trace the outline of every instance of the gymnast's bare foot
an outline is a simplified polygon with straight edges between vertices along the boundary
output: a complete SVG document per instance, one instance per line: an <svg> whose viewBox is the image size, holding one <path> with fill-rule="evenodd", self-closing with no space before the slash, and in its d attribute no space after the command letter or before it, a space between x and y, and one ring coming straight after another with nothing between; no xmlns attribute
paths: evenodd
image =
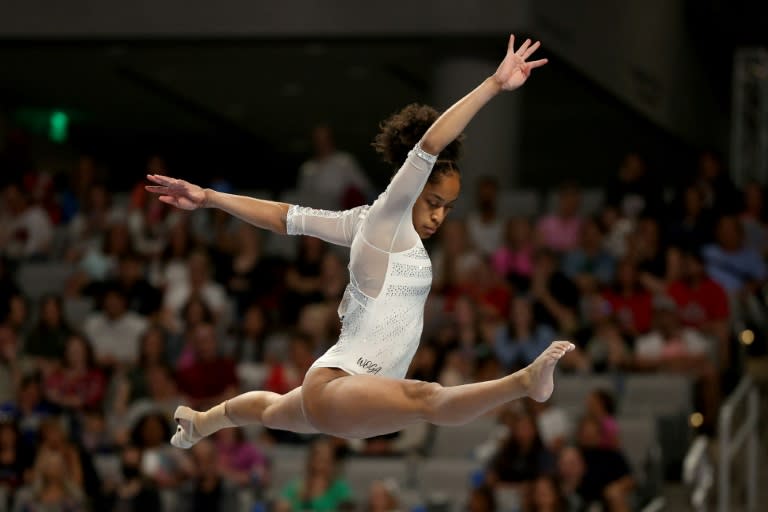
<svg viewBox="0 0 768 512"><path fill-rule="evenodd" d="M554 386L553 377L553 373L557 363L565 354L576 348L573 344L567 341L555 341L543 352L524 370L529 376L528 388L527 393L530 398L539 402L543 402L549 399L553 391Z"/></svg>

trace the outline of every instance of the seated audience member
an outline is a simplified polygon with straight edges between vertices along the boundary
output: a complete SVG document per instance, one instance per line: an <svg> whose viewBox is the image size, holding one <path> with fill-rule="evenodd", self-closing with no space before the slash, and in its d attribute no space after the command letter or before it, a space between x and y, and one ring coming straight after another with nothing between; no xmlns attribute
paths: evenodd
<svg viewBox="0 0 768 512"><path fill-rule="evenodd" d="M96 367L92 347L83 336L75 334L69 337L66 343L64 357L59 368L51 372L45 381L46 395L51 402L67 412L80 413L87 409L100 406L105 394L107 385L106 379L102 371Z"/></svg>
<svg viewBox="0 0 768 512"><path fill-rule="evenodd" d="M557 254L545 249L537 252L535 256L530 288L528 294L533 302L535 325L547 325L561 332L571 332L577 327L577 310L579 302L579 290L558 268Z"/></svg>
<svg viewBox="0 0 768 512"><path fill-rule="evenodd" d="M666 290L667 294L677 303L680 319L684 326L696 329L718 341L719 346L718 355L721 369L727 367L730 360L730 323L728 298L724 289L707 274L703 258L699 250L691 249L683 252L682 261L682 277L670 283Z"/></svg>
<svg viewBox="0 0 768 512"><path fill-rule="evenodd" d="M534 325L533 309L531 303L525 298L517 297L513 301L508 324L498 329L493 344L493 348L496 356L502 363L507 370L523 368L533 362L556 337L556 333L553 328L545 324Z"/></svg>
<svg viewBox="0 0 768 512"><path fill-rule="evenodd" d="M365 512L393 512L401 509L399 503L397 492L397 484L393 481L386 481L378 480L371 483L368 489L368 493L365 508Z"/></svg>
<svg viewBox="0 0 768 512"><path fill-rule="evenodd" d="M279 493L279 498L274 510L284 512L299 512L307 510L318 512L329 512L337 510L340 504L351 498L351 490L348 484L339 474L337 454L330 440L321 438L313 442L309 449L306 470L304 474L285 485Z"/></svg>
<svg viewBox="0 0 768 512"><path fill-rule="evenodd" d="M541 475L533 481L529 488L527 500L526 512L562 512L567 511L567 502L565 497L562 492L556 479L548 475Z"/></svg>
<svg viewBox="0 0 768 512"><path fill-rule="evenodd" d="M515 218L508 221L505 229L504 244L491 255L491 262L496 273L502 276L516 289L523 291L528 289L533 268L534 246L533 229L529 220L524 218Z"/></svg>
<svg viewBox="0 0 768 512"><path fill-rule="evenodd" d="M53 226L50 219L44 209L32 203L31 199L19 183L11 183L4 186L1 205L4 209L0 211L0 251L8 258L15 261L33 258L45 258L50 254L53 238Z"/></svg>
<svg viewBox="0 0 768 512"><path fill-rule="evenodd" d="M23 377L17 389L15 400L5 402L0 407L0 415L15 421L21 433L22 442L28 447L33 448L36 444L41 424L48 418L58 413L58 408L46 400L44 396L42 383L37 375L28 375Z"/></svg>
<svg viewBox="0 0 768 512"><path fill-rule="evenodd" d="M485 176L478 179L476 193L476 201L475 206L469 214L467 220L467 227L473 246L487 256L493 254L502 244L502 235L504 227L504 223L497 210L499 182L493 177Z"/></svg>
<svg viewBox="0 0 768 512"><path fill-rule="evenodd" d="M142 472L158 489L174 489L191 474L193 467L188 453L174 448L168 441L172 432L170 424L164 415L157 413L150 413L139 420L131 434L131 442L140 449L142 454L141 467Z"/></svg>
<svg viewBox="0 0 768 512"><path fill-rule="evenodd" d="M17 424L13 421L5 419L0 421L0 488L5 489L8 498L12 499L14 494L24 483L25 472L34 463L32 450L24 445ZM6 510L8 503L0 502L0 509Z"/></svg>
<svg viewBox="0 0 768 512"><path fill-rule="evenodd" d="M217 455L217 467L222 477L234 486L245 488L250 486L264 489L269 486L270 480L269 466L270 462L266 455L253 443L246 439L244 429L233 429L222 429L213 436Z"/></svg>
<svg viewBox="0 0 768 512"><path fill-rule="evenodd" d="M104 510L109 510L131 512L162 512L162 505L159 493L152 481L142 474L142 452L137 446L129 444L123 447L120 456L121 479L115 482L111 482L107 485L104 502Z"/></svg>
<svg viewBox="0 0 768 512"><path fill-rule="evenodd" d="M598 421L601 429L601 442L600 447L608 449L619 450L619 429L617 421L615 417L616 411L615 401L612 394L608 391L603 389L595 389L588 395L586 406L587 414Z"/></svg>
<svg viewBox="0 0 768 512"><path fill-rule="evenodd" d="M172 286L166 288L163 302L166 313L178 325L183 306L193 297L200 298L212 312L214 317L214 322L220 321L227 305L226 293L224 287L213 280L210 258L206 252L197 249L188 256L188 280L174 282Z"/></svg>
<svg viewBox="0 0 768 512"><path fill-rule="evenodd" d="M559 187L556 211L540 218L536 227L536 233L538 244L542 247L547 248L558 253L566 252L577 247L583 220L580 210L581 206L581 193L577 186L572 184L567 184Z"/></svg>
<svg viewBox="0 0 768 512"><path fill-rule="evenodd" d="M217 463L218 456L214 442L210 439L204 439L191 448L192 462L192 478L183 484L181 490L181 503L179 509L193 511L228 512L238 509L238 502L237 487L224 478Z"/></svg>
<svg viewBox="0 0 768 512"><path fill-rule="evenodd" d="M41 450L37 456L29 484L18 491L13 511L24 512L35 512L43 510L72 511L87 510L87 500L82 484L77 481L69 470L64 455L58 451Z"/></svg>
<svg viewBox="0 0 768 512"><path fill-rule="evenodd" d="M675 373L692 376L698 380L699 397L703 410L706 428L711 428L717 411L720 397L719 382L715 368L711 360L712 347L699 331L682 326L679 319L675 302L665 295L654 298L655 317L654 315L655 330L637 339L635 346L635 357L634 366L636 370Z"/></svg>
<svg viewBox="0 0 768 512"><path fill-rule="evenodd" d="M564 446L572 434L573 424L571 419L565 409L558 406L550 399L544 402L539 402L532 400L527 400L527 404L531 412L535 417L538 430L542 441L545 447L552 453L558 453L560 449Z"/></svg>
<svg viewBox="0 0 768 512"><path fill-rule="evenodd" d="M560 450L557 463L557 470L556 474L558 478L560 491L565 499L567 504L563 509L569 512L581 512L585 509L583 496L582 496L584 480L586 473L586 465L584 458L580 449L574 446L565 446Z"/></svg>
<svg viewBox="0 0 768 512"><path fill-rule="evenodd" d="M46 372L64 356L65 346L72 330L64 318L63 305L61 297L49 294L41 299L39 308L40 312L38 322L27 337L24 349L26 355L36 359L42 371Z"/></svg>
<svg viewBox="0 0 768 512"><path fill-rule="evenodd" d="M127 298L122 292L113 288L105 292L103 299L103 307L102 311L91 313L85 320L83 329L94 350L95 357L99 366L110 368L126 367L136 364L139 353L139 345L140 339L148 325L146 318L128 309Z"/></svg>
<svg viewBox="0 0 768 512"><path fill-rule="evenodd" d="M623 336L633 339L638 335L646 333L651 329L652 313L652 295L641 285L637 267L633 261L626 259L618 264L615 286L605 292L604 296L609 303L614 315L617 320Z"/></svg>
<svg viewBox="0 0 768 512"><path fill-rule="evenodd" d="M616 450L601 447L602 437L599 421L587 416L581 423L578 430L578 444L585 463L585 472L578 492L588 506L596 502L601 503L610 511L628 511L630 497L635 485L629 465L623 454Z"/></svg>
<svg viewBox="0 0 768 512"><path fill-rule="evenodd" d="M194 335L195 345L195 361L188 367L180 370L177 375L177 379L181 392L189 397L193 408L204 409L232 397L237 394L238 384L234 360L219 355L219 349L216 332L212 325L201 325L196 328Z"/></svg>
<svg viewBox="0 0 768 512"><path fill-rule="evenodd" d="M724 288L729 297L736 321L753 323L761 328L766 327L765 314L765 305L759 296L759 292L768 279L768 272L761 254L745 245L742 225L735 216L724 216L717 222L716 243L703 248L703 256L709 276Z"/></svg>
<svg viewBox="0 0 768 512"><path fill-rule="evenodd" d="M545 448L538 432L534 417L528 414L520 414L516 419L507 439L503 442L488 468L486 476L489 483L493 485L507 485L516 486L533 480L540 474L552 471L554 464L552 454Z"/></svg>
<svg viewBox="0 0 768 512"><path fill-rule="evenodd" d="M595 219L588 219L582 224L578 246L564 254L562 264L562 269L565 275L570 279L582 290L591 289L597 286L602 287L609 284L614 279L615 260L604 248L603 234L601 225Z"/></svg>

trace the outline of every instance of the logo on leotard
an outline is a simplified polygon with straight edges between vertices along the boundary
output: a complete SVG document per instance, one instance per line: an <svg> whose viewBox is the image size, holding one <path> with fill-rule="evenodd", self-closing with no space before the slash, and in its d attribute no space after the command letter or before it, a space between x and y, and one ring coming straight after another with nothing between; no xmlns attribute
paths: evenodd
<svg viewBox="0 0 768 512"><path fill-rule="evenodd" d="M359 358L357 364L364 369L370 374L377 374L382 370L382 366L374 362L367 359Z"/></svg>

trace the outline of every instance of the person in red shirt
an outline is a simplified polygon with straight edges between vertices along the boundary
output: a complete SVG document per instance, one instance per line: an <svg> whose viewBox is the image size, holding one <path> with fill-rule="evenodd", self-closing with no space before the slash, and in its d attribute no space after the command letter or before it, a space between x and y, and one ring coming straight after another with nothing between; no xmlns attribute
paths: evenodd
<svg viewBox="0 0 768 512"><path fill-rule="evenodd" d="M712 337L718 341L720 365L722 369L727 367L730 359L730 345L729 304L725 290L716 282L708 276L701 254L698 250L689 249L684 251L682 261L682 274L681 278L670 283L666 293L676 302L681 321L686 326L695 328Z"/></svg>
<svg viewBox="0 0 768 512"><path fill-rule="evenodd" d="M45 380L45 390L47 398L53 403L65 409L75 411L82 411L86 409L99 406L106 390L107 381L101 370L95 366L93 350L86 338L78 334L72 334L65 343L65 351L60 368L52 372Z"/></svg>
<svg viewBox="0 0 768 512"><path fill-rule="evenodd" d="M632 260L626 259L618 265L616 275L616 283L613 289L606 291L605 298L609 302L619 324L622 334L628 337L633 338L640 334L646 333L651 329L652 313L652 298L650 293L641 286L636 264Z"/></svg>
<svg viewBox="0 0 768 512"><path fill-rule="evenodd" d="M196 355L195 361L189 366L179 371L177 377L180 391L199 407L206 407L235 396L239 388L235 363L232 359L223 357L218 354L218 349L215 328L210 324L201 324L195 328L193 335Z"/></svg>

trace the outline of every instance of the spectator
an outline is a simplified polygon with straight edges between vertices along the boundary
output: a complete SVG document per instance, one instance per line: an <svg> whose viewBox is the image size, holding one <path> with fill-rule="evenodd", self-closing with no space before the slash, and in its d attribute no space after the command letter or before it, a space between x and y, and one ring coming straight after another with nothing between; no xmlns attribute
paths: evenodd
<svg viewBox="0 0 768 512"><path fill-rule="evenodd" d="M586 408L587 414L598 421L601 431L601 439L600 448L619 450L619 430L618 423L615 417L616 411L615 401L613 395L608 391L604 389L595 389L587 396Z"/></svg>
<svg viewBox="0 0 768 512"><path fill-rule="evenodd" d="M509 371L525 367L534 361L537 356L556 338L556 332L549 326L545 324L534 325L533 309L530 301L521 297L513 299L508 325L498 329L493 345L495 354L505 367Z"/></svg>
<svg viewBox="0 0 768 512"><path fill-rule="evenodd" d="M401 509L398 501L396 485L395 481L384 481L378 480L371 483L369 487L367 501L364 512L395 512Z"/></svg>
<svg viewBox="0 0 768 512"><path fill-rule="evenodd" d="M718 341L718 356L721 369L727 367L730 360L730 339L731 335L728 297L722 287L708 276L701 251L694 249L684 251L682 258L682 274L680 278L670 283L666 291L669 296L676 302L681 320L684 326L696 329Z"/></svg>
<svg viewBox="0 0 768 512"><path fill-rule="evenodd" d="M567 502L561 491L557 482L552 476L546 475L541 475L533 481L530 487L528 506L525 507L526 512L563 512L567 510Z"/></svg>
<svg viewBox="0 0 768 512"><path fill-rule="evenodd" d="M0 489L4 489L7 494L8 502L4 503L0 502L0 509L7 510L16 491L23 485L25 471L33 465L32 451L24 445L16 422L7 420L0 421Z"/></svg>
<svg viewBox="0 0 768 512"><path fill-rule="evenodd" d="M613 288L605 292L605 297L613 311L623 335L633 340L637 335L646 333L650 330L652 317L652 296L641 286L638 270L633 260L626 259L618 264L616 282Z"/></svg>
<svg viewBox="0 0 768 512"><path fill-rule="evenodd" d="M533 267L534 250L533 231L530 221L524 218L515 218L508 221L505 232L504 245L493 253L491 261L496 272L503 277L515 288L521 290L528 290Z"/></svg>
<svg viewBox="0 0 768 512"><path fill-rule="evenodd" d="M534 261L534 267L529 294L533 302L535 325L547 325L564 333L571 332L576 328L577 322L576 312L579 300L579 290L562 272L558 271L557 257L551 250L543 249L537 252Z"/></svg>
<svg viewBox="0 0 768 512"><path fill-rule="evenodd" d="M281 490L276 510L290 512L301 512L305 511L322 512L332 512L343 502L351 498L351 491L346 481L338 475L338 464L337 455L331 442L327 439L320 439L313 442L309 449L306 472L303 478L298 478L289 483Z"/></svg>
<svg viewBox="0 0 768 512"><path fill-rule="evenodd" d="M153 257L161 253L165 245L170 229L185 216L185 214L159 201L154 200L144 189L144 183L140 182L132 191L127 221L133 245L140 254L149 257ZM150 165L159 164L159 160L151 158ZM163 171L153 171L162 175Z"/></svg>
<svg viewBox="0 0 768 512"><path fill-rule="evenodd" d="M0 403L5 403L14 397L14 390L23 373L24 369L18 358L18 337L12 329L5 325L0 325Z"/></svg>
<svg viewBox="0 0 768 512"><path fill-rule="evenodd" d="M285 324L295 323L299 313L303 307L311 303L320 302L324 299L322 292L322 262L328 249L325 243L321 240L313 237L301 236L298 242L299 246L296 260L288 267L285 278L286 295L284 305L285 310L282 319Z"/></svg>
<svg viewBox="0 0 768 512"><path fill-rule="evenodd" d="M120 458L121 480L108 489L104 509L125 512L161 512L162 508L159 494L153 483L142 474L141 468L142 454L140 448L129 444L122 448Z"/></svg>
<svg viewBox="0 0 768 512"><path fill-rule="evenodd" d="M764 189L759 183L751 182L744 187L743 194L743 208L740 216L745 236L745 246L758 252L765 257L768 252L768 228L766 225L766 210L764 202Z"/></svg>
<svg viewBox="0 0 768 512"><path fill-rule="evenodd" d="M698 155L696 183L703 192L706 206L716 215L731 215L737 212L739 199L737 190L724 166L722 158L716 151L707 148Z"/></svg>
<svg viewBox="0 0 768 512"><path fill-rule="evenodd" d="M483 255L489 256L501 247L504 227L504 221L499 215L497 210L498 194L499 185L497 180L490 176L485 176L478 179L476 195L476 202L475 209L469 213L467 220L467 226L473 246L477 248Z"/></svg>
<svg viewBox="0 0 768 512"><path fill-rule="evenodd" d="M193 295L183 307L181 311L181 315L183 330L180 334L171 336L169 340L171 359L179 370L186 368L195 362L195 333L198 327L202 325L213 325L215 320L214 314L202 298Z"/></svg>
<svg viewBox="0 0 768 512"><path fill-rule="evenodd" d="M491 486L483 485L478 487L473 488L470 494L466 509L467 512L494 512L498 511L494 490Z"/></svg>
<svg viewBox="0 0 768 512"><path fill-rule="evenodd" d="M264 489L268 487L270 482L269 461L265 454L254 444L246 439L244 429L223 429L216 433L214 439L216 452L218 456L216 465L223 479L235 486L242 488L250 488Z"/></svg>
<svg viewBox="0 0 768 512"><path fill-rule="evenodd" d="M583 455L577 447L571 446L565 446L559 453L557 464L557 475L559 482L560 491L568 504L562 509L569 512L580 512L584 510L584 500L581 495L584 478L586 474L586 466Z"/></svg>
<svg viewBox="0 0 768 512"><path fill-rule="evenodd" d="M53 239L53 226L46 212L40 207L31 203L30 199L19 184L12 183L5 186L3 193L3 210L0 210L0 252L12 260L17 260L35 258L40 259L49 256Z"/></svg>
<svg viewBox="0 0 768 512"><path fill-rule="evenodd" d="M270 363L264 383L264 389L275 393L284 394L301 385L303 377L315 360L312 338L303 332L297 331L292 334L289 343L289 356L287 360L277 360Z"/></svg>
<svg viewBox="0 0 768 512"><path fill-rule="evenodd" d="M624 157L619 167L616 179L608 185L606 195L610 205L618 208L622 215L633 220L643 214L655 214L659 208L658 189L650 178L645 161L638 152L629 152Z"/></svg>
<svg viewBox="0 0 768 512"><path fill-rule="evenodd" d="M172 421L174 412L178 406L186 404L186 397L181 396L173 374L173 370L168 365L156 364L146 369L147 389L147 396L131 402L124 414L120 409L113 417L114 429L118 438L122 438L142 418L150 414L158 414L163 416L168 422Z"/></svg>
<svg viewBox="0 0 768 512"><path fill-rule="evenodd" d="M678 245L684 247L698 247L710 242L713 225L710 213L705 207L703 190L695 185L690 185L682 191L680 211L667 230L666 236L668 240L673 240Z"/></svg>
<svg viewBox="0 0 768 512"><path fill-rule="evenodd" d="M263 307L256 303L248 305L244 311L235 338L232 353L233 358L240 363L260 363L264 362L266 344L270 330L267 315Z"/></svg>
<svg viewBox="0 0 768 512"><path fill-rule="evenodd" d="M600 215L600 220L605 234L604 241L604 247L607 252L617 260L623 259L626 256L628 248L628 241L634 230L634 221L624 216L623 217L619 208L610 204L606 204L602 209Z"/></svg>
<svg viewBox="0 0 768 512"><path fill-rule="evenodd" d="M339 210L351 208L365 203L372 196L373 188L355 159L351 154L337 150L331 128L326 125L319 125L312 129L313 156L300 167L297 186L298 203L306 206L328 210Z"/></svg>
<svg viewBox="0 0 768 512"><path fill-rule="evenodd" d="M31 478L30 484L19 490L13 510L15 512L46 512L50 511L65 512L78 512L86 508L86 498L81 485L69 470L64 455L56 451L41 450L37 457Z"/></svg>
<svg viewBox="0 0 768 512"><path fill-rule="evenodd" d="M9 401L2 404L0 411L3 417L11 419L18 425L25 446L31 448L35 446L39 433L40 427L44 420L57 412L56 407L45 400L41 383L39 377L35 374L23 376L18 387L10 386L10 390L16 389L16 401Z"/></svg>
<svg viewBox="0 0 768 512"><path fill-rule="evenodd" d="M654 316L655 330L637 339L635 347L635 370L678 373L693 376L699 380L700 400L702 404L706 428L711 428L718 409L719 401L719 381L714 366L710 360L711 348L707 340L696 330L682 326L677 313L677 306L673 300L664 296L659 296L654 301Z"/></svg>
<svg viewBox="0 0 768 512"><path fill-rule="evenodd" d="M102 245L104 236L110 226L123 218L124 213L112 205L112 196L104 184L95 184L88 188L85 205L74 215L67 227L70 256L75 257L84 253L90 249L96 249Z"/></svg>
<svg viewBox="0 0 768 512"><path fill-rule="evenodd" d="M219 470L216 447L213 441L209 439L204 439L191 449L194 469L192 479L182 487L182 502L185 506L179 508L192 512L229 512L238 508L237 487L225 479Z"/></svg>
<svg viewBox="0 0 768 512"><path fill-rule="evenodd" d="M83 455L78 449L76 445L69 440L67 431L64 429L62 418L50 416L42 420L39 431L39 440L36 451L36 458L39 458L42 454L54 452L62 456L65 467L65 471L73 483L78 486L82 486L85 478L84 471Z"/></svg>
<svg viewBox="0 0 768 512"><path fill-rule="evenodd" d="M84 294L97 297L103 290L103 282L114 277L116 274L120 257L133 252L133 247L127 226L122 223L115 223L109 227L100 246L88 248L78 262L79 269L68 283L68 295L75 295Z"/></svg>
<svg viewBox="0 0 768 512"><path fill-rule="evenodd" d="M72 332L64 317L62 300L60 296L48 295L41 299L39 308L40 312L37 325L31 330L24 347L24 352L29 356L36 359L39 367L45 372L51 368L53 364L62 359L64 355L66 342Z"/></svg>
<svg viewBox="0 0 768 512"><path fill-rule="evenodd" d="M586 416L580 424L578 432L578 442L586 466L586 470L581 483L579 493L588 507L594 503L601 503L611 512L626 512L630 511L629 500L635 484L625 457L617 450L601 448L601 428L598 420Z"/></svg>
<svg viewBox="0 0 768 512"><path fill-rule="evenodd" d="M95 162L91 155L81 155L76 165L70 174L68 186L61 192L62 216L63 222L68 223L83 209L88 200L90 190L97 182L98 174Z"/></svg>
<svg viewBox="0 0 768 512"><path fill-rule="evenodd" d="M238 381L233 360L219 355L219 348L215 329L210 325L200 325L194 330L195 354L196 358L192 365L179 371L177 377L180 390L189 397L192 407L199 409L206 409L212 405L223 401L235 395L238 389Z"/></svg>
<svg viewBox="0 0 768 512"><path fill-rule="evenodd" d="M580 213L581 201L580 191L575 184L567 184L560 187L558 191L556 211L539 219L536 228L536 234L539 246L561 253L574 249L578 245L579 235L583 221Z"/></svg>
<svg viewBox="0 0 768 512"><path fill-rule="evenodd" d="M538 475L552 470L554 463L551 453L545 448L538 432L537 426L533 416L526 414L521 414L514 420L514 425L508 436L491 462L487 472L487 481L493 485L510 485L517 486L535 479Z"/></svg>
<svg viewBox="0 0 768 512"><path fill-rule="evenodd" d="M165 331L157 326L149 326L141 336L139 349L138 364L129 368L126 373L118 376L115 395L116 409L121 409L129 403L147 397L149 393L149 389L147 373L152 368L159 366L166 366L170 363L167 352L167 336Z"/></svg>
<svg viewBox="0 0 768 512"><path fill-rule="evenodd" d="M747 247L744 242L744 235L741 223L733 216L724 216L717 222L716 243L704 248L703 255L709 276L724 288L730 299L733 312L738 320L750 322L760 326L765 326L765 306L756 294L766 282L768 275L765 264L760 253Z"/></svg>
<svg viewBox="0 0 768 512"><path fill-rule="evenodd" d="M222 319L227 303L227 299L224 287L212 279L210 258L206 252L198 250L192 253L188 259L188 281L176 283L174 287L166 288L164 299L164 306L173 319L178 319L183 306L193 297L197 297L204 301L213 314L215 323Z"/></svg>
<svg viewBox="0 0 768 512"><path fill-rule="evenodd" d="M603 232L599 223L593 219L586 219L581 226L580 239L578 247L566 253L563 258L562 269L564 274L570 279L583 291L593 289L597 286L602 287L608 284L614 279L615 262L613 258L604 248Z"/></svg>
<svg viewBox="0 0 768 512"><path fill-rule="evenodd" d="M189 273L187 265L189 255L193 249L193 242L189 230L189 223L184 219L172 226L169 231L167 243L162 253L151 260L152 262L150 276L150 280L153 285L160 288L177 288L189 280Z"/></svg>
<svg viewBox="0 0 768 512"><path fill-rule="evenodd" d="M74 334L68 338L65 347L65 354L59 369L53 371L46 379L45 383L46 395L51 402L64 410L74 413L79 413L88 408L96 407L100 405L106 390L106 380L101 370L96 367L92 347L85 338L80 335Z"/></svg>
<svg viewBox="0 0 768 512"><path fill-rule="evenodd" d="M142 316L128 309L127 297L119 290L115 288L109 288L104 294L102 306L102 311L90 313L84 321L84 331L88 339L92 344L97 362L101 366L109 368L123 367L134 365L138 360L140 338L146 329L148 324L147 320Z"/></svg>
<svg viewBox="0 0 768 512"><path fill-rule="evenodd" d="M465 223L459 220L449 218L443 224L439 238L438 246L432 255L433 291L444 295L449 301L454 299L460 292L461 283L459 279L462 269L471 268L482 256L472 247Z"/></svg>
<svg viewBox="0 0 768 512"><path fill-rule="evenodd" d="M235 251L222 267L224 275L222 281L226 283L227 290L235 301L238 316L242 315L249 303L265 300L264 298L275 293L278 285L278 279L283 276L278 270L276 262L272 261L263 254L262 232L245 223L239 223L235 240Z"/></svg>
<svg viewBox="0 0 768 512"><path fill-rule="evenodd" d="M115 278L106 282L106 288L114 287L122 291L128 301L129 309L141 315L151 317L160 311L162 302L162 295L161 291L149 283L145 276L146 266L141 256L135 253L128 253L119 256Z"/></svg>
<svg viewBox="0 0 768 512"><path fill-rule="evenodd" d="M132 431L131 440L142 452L141 471L158 489L174 489L190 475L193 468L187 454L172 447L168 442L171 435L171 429L167 419L161 413L150 413L141 418Z"/></svg>
<svg viewBox="0 0 768 512"><path fill-rule="evenodd" d="M545 402L537 402L533 400L528 400L528 405L532 415L534 415L540 436L545 447L552 453L558 453L562 447L566 444L572 433L573 427L572 421L565 409L558 406L551 399Z"/></svg>

